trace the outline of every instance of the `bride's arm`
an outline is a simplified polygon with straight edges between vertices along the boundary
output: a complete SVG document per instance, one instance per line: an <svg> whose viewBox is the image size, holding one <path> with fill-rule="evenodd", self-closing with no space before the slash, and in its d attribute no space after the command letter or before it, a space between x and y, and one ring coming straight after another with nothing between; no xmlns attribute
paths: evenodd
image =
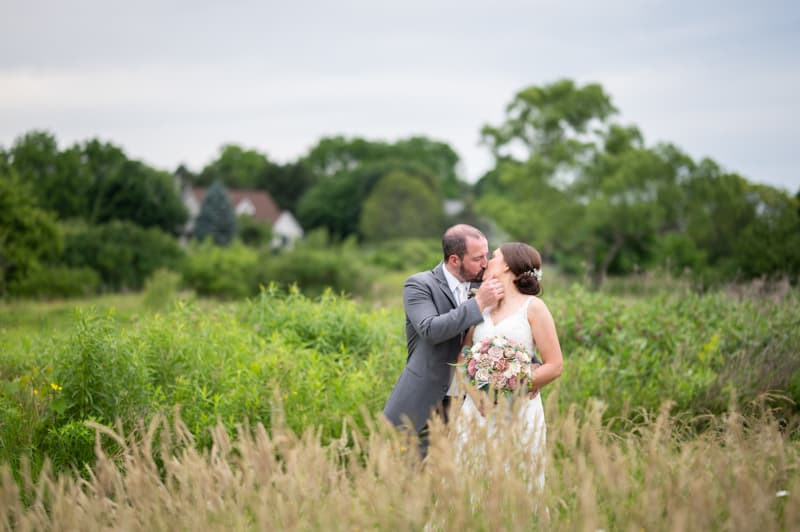
<svg viewBox="0 0 800 532"><path fill-rule="evenodd" d="M543 363L534 370L534 387L539 388L560 377L563 367L563 357L553 318L544 302L538 298L534 298L528 308L528 318L534 341Z"/></svg>

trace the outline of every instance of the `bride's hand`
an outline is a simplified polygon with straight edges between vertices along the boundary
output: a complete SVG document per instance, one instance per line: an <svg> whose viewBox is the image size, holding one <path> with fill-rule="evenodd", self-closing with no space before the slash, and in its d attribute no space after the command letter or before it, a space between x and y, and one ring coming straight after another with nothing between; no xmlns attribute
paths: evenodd
<svg viewBox="0 0 800 532"><path fill-rule="evenodd" d="M471 400L474 406L479 412L481 416L485 417L484 406L484 399L487 395L470 384L465 384L465 390L467 395Z"/></svg>
<svg viewBox="0 0 800 532"><path fill-rule="evenodd" d="M539 393L540 388L534 385L530 390L528 394L529 399L534 399ZM532 365L532 369L534 372L536 368L541 367L542 364L534 362Z"/></svg>

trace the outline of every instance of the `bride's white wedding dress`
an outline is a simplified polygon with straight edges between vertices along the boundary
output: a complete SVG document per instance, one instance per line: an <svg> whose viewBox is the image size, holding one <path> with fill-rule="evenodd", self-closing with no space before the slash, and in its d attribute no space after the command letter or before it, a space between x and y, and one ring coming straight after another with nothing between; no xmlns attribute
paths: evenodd
<svg viewBox="0 0 800 532"><path fill-rule="evenodd" d="M540 490L544 487L544 463L546 428L542 401L540 393L531 399L525 396L513 399L521 404L511 404L495 407L494 419L489 419L488 435L497 434L500 430L496 423L512 421L511 429L515 435L519 435L519 441L524 449L528 449L530 460L535 465L534 486ZM473 333L473 344L486 337L503 336L522 343L533 356L535 349L531 329L527 317L527 309L533 297L532 295L511 315L496 323L491 319L491 309L485 309L483 315L484 321L476 326ZM461 450L469 447L469 435L477 427L486 427L487 419L480 412L468 395L462 406L458 419L458 433ZM515 413L513 420L508 419L511 411Z"/></svg>

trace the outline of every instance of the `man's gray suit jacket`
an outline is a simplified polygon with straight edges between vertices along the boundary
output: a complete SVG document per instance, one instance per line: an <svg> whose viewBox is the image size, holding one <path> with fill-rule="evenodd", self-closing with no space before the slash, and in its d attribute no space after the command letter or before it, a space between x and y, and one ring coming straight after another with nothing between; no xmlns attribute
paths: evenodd
<svg viewBox="0 0 800 532"><path fill-rule="evenodd" d="M465 334L469 327L484 320L476 300L472 298L458 307L443 272L443 267L441 263L432 270L415 274L406 280L403 291L403 299L406 316L406 331L408 355L407 362L384 408L384 414L394 425L403 425L407 416L417 432L425 426L432 412L443 399L449 386L453 368L452 364L456 362Z"/></svg>

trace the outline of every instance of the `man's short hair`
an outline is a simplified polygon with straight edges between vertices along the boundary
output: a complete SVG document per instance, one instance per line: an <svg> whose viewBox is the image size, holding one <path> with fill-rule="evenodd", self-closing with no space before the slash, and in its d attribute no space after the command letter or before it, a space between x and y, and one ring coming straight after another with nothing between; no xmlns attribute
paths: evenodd
<svg viewBox="0 0 800 532"><path fill-rule="evenodd" d="M478 229L472 226L465 224L457 224L446 230L442 239L442 246L444 261L447 262L449 256L454 254L462 260L467 250L466 242L467 238L482 239L486 239L483 233Z"/></svg>

